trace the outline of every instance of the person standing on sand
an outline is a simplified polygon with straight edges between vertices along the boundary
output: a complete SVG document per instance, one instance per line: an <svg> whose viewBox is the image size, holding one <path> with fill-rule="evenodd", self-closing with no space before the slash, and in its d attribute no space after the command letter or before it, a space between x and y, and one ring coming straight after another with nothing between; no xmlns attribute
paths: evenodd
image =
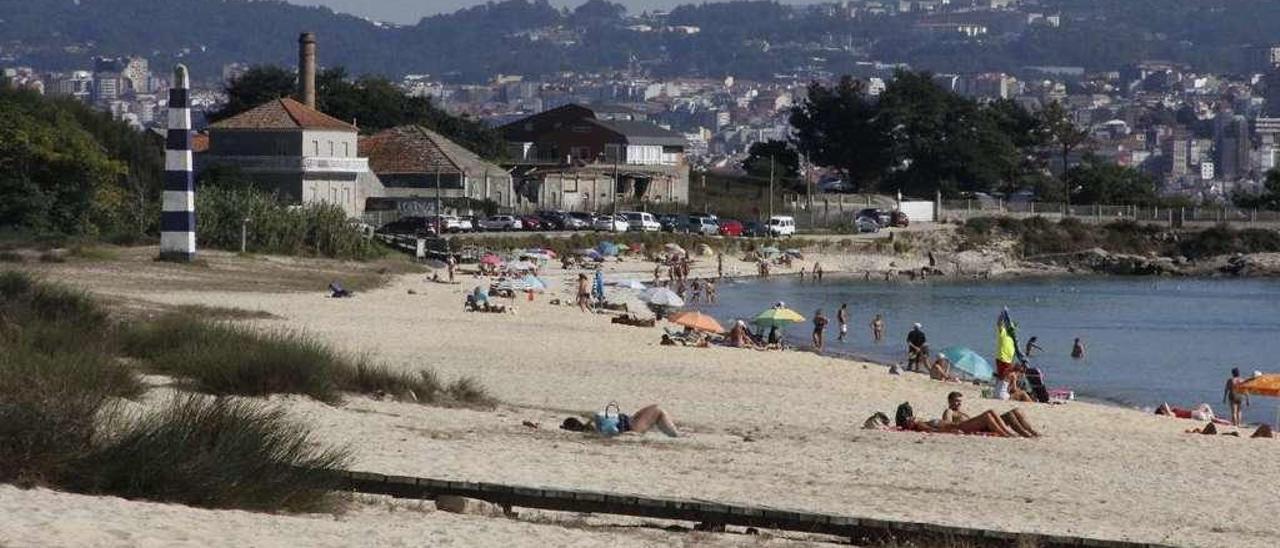
<svg viewBox="0 0 1280 548"><path fill-rule="evenodd" d="M1224 390L1224 403L1230 404L1232 424L1238 427L1242 422L1242 404L1248 407L1249 403L1248 395L1237 392L1237 386L1245 381L1240 376L1240 372L1238 368L1234 368L1230 371L1232 376L1227 380Z"/></svg>
<svg viewBox="0 0 1280 548"><path fill-rule="evenodd" d="M907 336L908 367L913 371L920 371L927 370L929 352L927 342L927 338L920 323L914 323L912 329Z"/></svg>
<svg viewBox="0 0 1280 548"><path fill-rule="evenodd" d="M877 313L870 324L873 334L873 338L874 342L878 343L882 342L884 333L884 322L881 314Z"/></svg>
<svg viewBox="0 0 1280 548"><path fill-rule="evenodd" d="M1084 345L1081 338L1075 338L1073 343L1073 347L1071 351L1071 357L1074 359L1079 360L1084 358L1086 353Z"/></svg>
<svg viewBox="0 0 1280 548"><path fill-rule="evenodd" d="M815 313L813 320L814 328L812 337L815 350L822 350L824 341L825 328L828 324L828 320L824 315L822 310L818 309Z"/></svg>
<svg viewBox="0 0 1280 548"><path fill-rule="evenodd" d="M590 312L590 291L588 279L585 273L580 273L578 277L577 286L577 304L582 312Z"/></svg>
<svg viewBox="0 0 1280 548"><path fill-rule="evenodd" d="M843 342L847 334L848 328L848 316L847 303L842 303L837 313L837 321L839 329L838 341Z"/></svg>
<svg viewBox="0 0 1280 548"><path fill-rule="evenodd" d="M447 270L447 275L449 283L454 283L455 279L455 272L456 260L451 254L446 260Z"/></svg>

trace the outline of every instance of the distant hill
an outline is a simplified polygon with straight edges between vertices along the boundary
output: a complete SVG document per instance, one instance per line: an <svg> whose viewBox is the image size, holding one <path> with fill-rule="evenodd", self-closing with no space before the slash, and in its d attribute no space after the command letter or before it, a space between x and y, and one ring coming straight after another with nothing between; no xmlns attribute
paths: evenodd
<svg viewBox="0 0 1280 548"><path fill-rule="evenodd" d="M180 60L189 64L198 79L216 80L224 63L239 62L293 65L298 32L317 32L322 66L344 65L354 74L375 73L393 77L420 72L453 81L481 81L497 73L539 75L568 70L587 71L642 67L659 76L680 75L762 77L804 69L836 73L855 72L858 60L907 61L916 67L938 71L1008 70L1027 65L1074 65L1099 70L1149 58L1179 61L1217 72L1246 72L1260 66L1260 48L1280 39L1280 2L1267 0L1042 0L1032 11L1063 15L1062 27L1026 26L1024 13L992 14L993 35L976 39L926 29L912 16L849 19L832 7L797 7L764 0L680 6L662 20L626 19L621 5L595 0L575 10L558 10L543 0L506 0L424 19L413 26L387 26L322 8L297 6L274 0L0 0L0 63L61 69L86 68L92 55L142 55L159 68ZM697 32L666 28L675 26L697 27Z"/></svg>

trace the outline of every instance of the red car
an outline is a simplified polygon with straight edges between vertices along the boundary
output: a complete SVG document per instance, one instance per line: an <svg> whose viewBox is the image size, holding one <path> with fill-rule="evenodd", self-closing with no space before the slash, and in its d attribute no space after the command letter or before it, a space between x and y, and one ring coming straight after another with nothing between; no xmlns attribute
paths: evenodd
<svg viewBox="0 0 1280 548"><path fill-rule="evenodd" d="M721 236L732 237L737 237L742 236L744 228L743 224L739 221L730 219L725 219L719 221L719 233Z"/></svg>
<svg viewBox="0 0 1280 548"><path fill-rule="evenodd" d="M522 224L522 230L527 231L537 231L546 229L545 222L541 218L533 216L520 216L519 218Z"/></svg>

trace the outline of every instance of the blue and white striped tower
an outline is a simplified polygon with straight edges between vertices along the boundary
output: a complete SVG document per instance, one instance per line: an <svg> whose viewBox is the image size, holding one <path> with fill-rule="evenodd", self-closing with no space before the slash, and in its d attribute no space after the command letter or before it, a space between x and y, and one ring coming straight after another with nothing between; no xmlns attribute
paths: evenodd
<svg viewBox="0 0 1280 548"><path fill-rule="evenodd" d="M161 228L160 259L189 262L194 259L196 250L193 163L191 148L191 118L189 106L189 77L187 68L179 63L174 70L174 78L169 93L167 129L165 152L165 171Z"/></svg>

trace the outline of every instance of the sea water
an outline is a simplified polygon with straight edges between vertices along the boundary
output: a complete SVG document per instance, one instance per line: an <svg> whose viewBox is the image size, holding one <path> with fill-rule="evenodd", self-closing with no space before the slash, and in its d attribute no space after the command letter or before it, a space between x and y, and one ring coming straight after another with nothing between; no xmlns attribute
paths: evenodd
<svg viewBox="0 0 1280 548"><path fill-rule="evenodd" d="M1081 396L1142 408L1153 408L1163 402L1187 408L1203 402L1211 404L1219 416L1230 416L1222 391L1232 367L1239 367L1244 377L1256 370L1280 373L1280 280L1082 277L987 281L888 282L829 276L821 284L792 277L722 282L717 304L696 306L729 326L734 319L748 320L778 300L810 319L818 308L831 320L826 332L826 353L890 363L905 363L905 338L913 323L921 322L933 352L952 345L967 346L991 360L995 349L995 319L1005 306L1019 327L1019 344L1035 335L1044 351L1030 357L1033 365L1043 370L1049 388L1068 387ZM1277 400L1254 397L1244 417L1251 422L1276 422ZM787 328L787 341L800 348L810 348L811 322ZM849 334L844 342L837 341L836 312L842 302L850 306ZM869 324L876 313L884 315L885 341L874 344ZM1080 337L1088 351L1081 361L1070 358L1073 339Z"/></svg>

